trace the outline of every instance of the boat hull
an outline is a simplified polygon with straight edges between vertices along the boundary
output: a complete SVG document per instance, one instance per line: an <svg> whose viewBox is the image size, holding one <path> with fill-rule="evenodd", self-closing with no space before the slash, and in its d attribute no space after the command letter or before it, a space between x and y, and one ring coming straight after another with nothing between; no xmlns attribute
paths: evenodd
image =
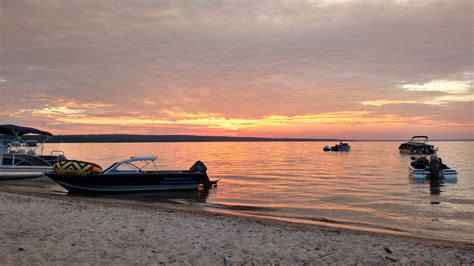
<svg viewBox="0 0 474 266"><path fill-rule="evenodd" d="M210 183L206 173L198 173L183 171L177 171L175 172L165 172L134 174L97 174L82 176L64 176L53 173L44 173L50 178L69 192L76 193L116 193L139 192L161 191L172 190L196 190L200 184Z"/></svg>
<svg viewBox="0 0 474 266"><path fill-rule="evenodd" d="M404 154L415 155L428 155L435 154L435 151L424 151L415 149L399 148L400 153Z"/></svg>
<svg viewBox="0 0 474 266"><path fill-rule="evenodd" d="M433 145L424 144L420 143L402 143L399 147L399 149L400 153L413 155L416 154L423 155L427 155L436 154L436 150Z"/></svg>
<svg viewBox="0 0 474 266"><path fill-rule="evenodd" d="M33 167L18 167L0 166L0 180L22 179L35 178L39 177L44 176L44 172L53 170L51 166L39 167L31 166Z"/></svg>
<svg viewBox="0 0 474 266"><path fill-rule="evenodd" d="M429 179L430 173L429 171L422 169L416 169L411 166L411 162L409 162L408 166L408 170L413 179L418 180L425 180ZM457 179L457 171L456 171L452 169L444 169L439 172L439 177L443 180L452 181L456 181Z"/></svg>

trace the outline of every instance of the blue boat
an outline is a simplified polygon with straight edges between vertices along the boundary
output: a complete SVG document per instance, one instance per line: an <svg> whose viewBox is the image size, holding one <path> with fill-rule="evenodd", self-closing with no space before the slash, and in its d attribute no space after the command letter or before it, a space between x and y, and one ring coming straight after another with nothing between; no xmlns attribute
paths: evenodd
<svg viewBox="0 0 474 266"><path fill-rule="evenodd" d="M413 156L408 163L408 170L410 174L414 180L418 180L439 179L449 181L453 181L457 180L457 170L452 169L442 162L441 158L439 158L435 155L431 155L429 159L425 157L421 157L417 158Z"/></svg>

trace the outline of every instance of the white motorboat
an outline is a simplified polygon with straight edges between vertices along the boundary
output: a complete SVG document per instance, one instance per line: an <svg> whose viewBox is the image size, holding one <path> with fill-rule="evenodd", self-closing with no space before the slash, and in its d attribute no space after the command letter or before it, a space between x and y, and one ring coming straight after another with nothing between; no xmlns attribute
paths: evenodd
<svg viewBox="0 0 474 266"><path fill-rule="evenodd" d="M32 178L42 176L44 172L52 170L52 165L58 161L66 159L62 151L54 151L49 155L43 155L43 145L52 135L51 133L32 128L13 125L0 125L0 133L5 139L0 140L0 180L22 178ZM24 140L23 135L32 134L44 136L44 140L40 142L32 140Z"/></svg>
<svg viewBox="0 0 474 266"><path fill-rule="evenodd" d="M323 148L323 151L344 151L342 152L350 151L351 146L347 143L340 141L341 142L335 145L330 147L327 145L326 144Z"/></svg>
<svg viewBox="0 0 474 266"><path fill-rule="evenodd" d="M441 159L435 155L431 155L429 159L425 157L421 157L417 158L415 157L411 157L408 163L408 170L410 174L414 180L425 180L433 178L437 178L443 180L449 181L453 181L457 180L457 171L448 167L447 165L442 163Z"/></svg>

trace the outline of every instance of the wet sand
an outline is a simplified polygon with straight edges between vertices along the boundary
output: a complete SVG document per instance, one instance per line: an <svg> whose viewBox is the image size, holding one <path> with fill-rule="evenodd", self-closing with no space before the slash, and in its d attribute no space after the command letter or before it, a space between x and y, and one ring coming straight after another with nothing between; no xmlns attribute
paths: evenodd
<svg viewBox="0 0 474 266"><path fill-rule="evenodd" d="M397 263L474 264L474 245L454 242L419 239L415 238L328 228L312 225L304 225L285 222L211 213L189 208L176 204L165 203L151 206L128 204L121 204L120 201L80 200L73 197L41 196L0 191L0 264L5 265L32 264L102 264L106 265L125 264L176 264L223 265L240 263L251 264L301 264L338 263L342 264L367 263Z"/></svg>

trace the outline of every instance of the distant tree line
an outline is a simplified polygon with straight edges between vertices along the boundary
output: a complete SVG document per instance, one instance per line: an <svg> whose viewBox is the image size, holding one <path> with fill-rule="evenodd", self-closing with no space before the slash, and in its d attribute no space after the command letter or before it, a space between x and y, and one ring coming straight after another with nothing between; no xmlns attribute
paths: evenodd
<svg viewBox="0 0 474 266"><path fill-rule="evenodd" d="M281 142L285 141L286 142L290 141L294 142L317 141L339 141L334 139L324 139L302 138L270 138L248 137L238 137L216 136L205 136L183 135L144 135L122 134L101 134L99 135L56 135L51 137L47 142L52 143L96 143L131 142ZM27 140L36 140L41 141L45 137L32 135L23 137Z"/></svg>

